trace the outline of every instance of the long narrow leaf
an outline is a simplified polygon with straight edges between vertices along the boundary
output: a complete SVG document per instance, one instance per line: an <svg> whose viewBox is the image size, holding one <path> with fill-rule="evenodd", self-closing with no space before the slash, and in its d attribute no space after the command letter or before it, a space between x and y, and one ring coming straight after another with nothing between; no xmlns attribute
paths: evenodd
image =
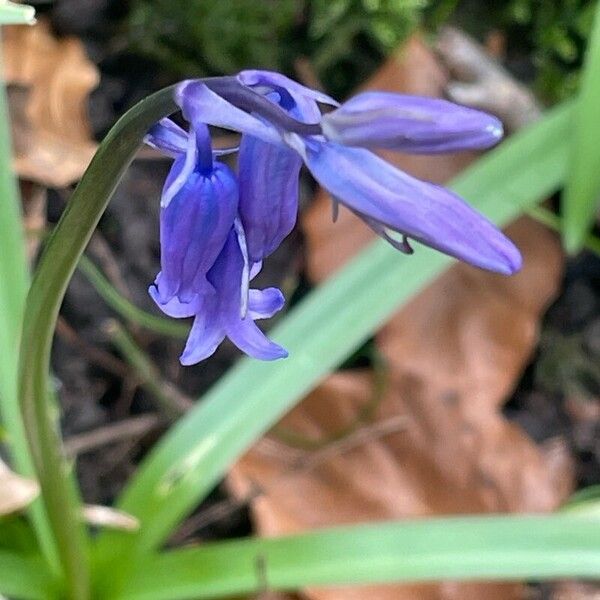
<svg viewBox="0 0 600 600"><path fill-rule="evenodd" d="M141 520L139 533L127 536L117 533L106 533L99 542L97 556L103 581L117 583L115 573L125 572L124 556L130 565L136 555L156 548L222 477L231 463L303 396L376 330L393 312L451 264L450 258L420 247L411 258L404 258L380 241L365 250L339 273L297 306L273 332L273 337L290 350L290 358L276 364L244 359L208 392L200 404L177 424L161 441L143 463L124 493L118 506ZM557 189L564 180L571 106L563 106L531 128L519 134L475 165L453 183L453 187L497 223L506 224L517 216L522 210Z"/></svg>
<svg viewBox="0 0 600 600"><path fill-rule="evenodd" d="M173 600L215 598L273 590L295 590L303 586L459 579L467 580L496 579L504 580L531 579L537 580L570 577L600 578L600 521L565 516L507 516L430 519L418 521L355 526L314 532L289 537L256 539L208 544L197 548L172 551L141 563L121 596L130 600Z"/></svg>
<svg viewBox="0 0 600 600"><path fill-rule="evenodd" d="M29 476L34 473L29 453L18 401L17 384L19 342L25 301L28 285L28 271L25 254L25 241L22 226L19 195L12 167L12 153L9 129L9 117L4 85L0 85L0 289L0 416L4 426L8 433L8 443L13 465L21 474ZM56 551L43 506L39 500L32 505L30 510L40 542L45 554L50 561L56 564ZM2 62L0 55L0 68Z"/></svg>
<svg viewBox="0 0 600 600"><path fill-rule="evenodd" d="M33 558L0 550L0 595L5 595L15 598L26 600L47 600L56 590L56 583L52 578L45 562L38 558Z"/></svg>
<svg viewBox="0 0 600 600"><path fill-rule="evenodd" d="M593 223L600 200L600 120L599 116L600 106L600 0L597 5L593 29L590 38L584 66L581 88L577 101L573 121L573 132L571 138L570 159L563 199L563 212L564 216L563 231L564 242L568 251L577 252L582 248L587 234Z"/></svg>

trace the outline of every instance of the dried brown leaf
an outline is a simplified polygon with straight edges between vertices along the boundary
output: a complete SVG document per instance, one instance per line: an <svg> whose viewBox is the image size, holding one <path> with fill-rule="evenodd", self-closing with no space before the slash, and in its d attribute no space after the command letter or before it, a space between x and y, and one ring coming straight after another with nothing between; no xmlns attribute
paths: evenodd
<svg viewBox="0 0 600 600"><path fill-rule="evenodd" d="M564 582L560 582L554 585L550 597L551 600L600 600L600 585L597 583L588 583L573 581L568 581Z"/></svg>
<svg viewBox="0 0 600 600"><path fill-rule="evenodd" d="M377 336L376 343L387 364L387 385L360 444L347 446L341 441L332 442L327 453L291 448L274 433L260 442L237 463L228 479L236 498L255 498L251 506L260 534L275 535L340 524L428 515L518 511L545 511L553 509L569 494L573 484L569 455L560 439L539 447L522 430L502 417L500 410L535 346L539 317L558 290L564 260L558 242L549 231L529 219L521 219L507 230L524 254L524 270L510 279L461 265L453 267L395 315ZM355 421L376 392L373 372L336 372L283 419L282 425L309 439L326 439ZM323 280L373 238L358 219L343 210L337 223L332 225L328 197L321 192L304 222L307 237L309 273L315 281ZM525 590L517 584L443 583L434 585L392 585L306 591L315 600L365 599L376 600L494 598L522 598ZM447 79L428 49L416 38L402 54L390 60L367 86L371 88L440 96ZM457 173L473 156L430 157L393 156L394 163L421 178L442 182ZM379 425L404 414L406 427L373 435ZM411 260L399 254L398 260Z"/></svg>
<svg viewBox="0 0 600 600"><path fill-rule="evenodd" d="M82 509L84 519L88 523L96 526L127 531L135 531L139 529L140 524L138 519L129 513L109 507L100 505L85 505Z"/></svg>
<svg viewBox="0 0 600 600"><path fill-rule="evenodd" d="M3 31L4 78L8 85L15 157L15 170L20 177L51 187L64 187L78 180L89 163L96 149L96 143L92 140L86 105L89 93L99 83L98 69L87 59L82 43L72 36L58 39L53 36L47 22L40 20L33 26L6 26Z"/></svg>
<svg viewBox="0 0 600 600"><path fill-rule="evenodd" d="M31 479L23 477L11 471L5 463L0 460L0 516L10 514L21 510L25 508L36 498L39 493L39 486L37 482Z"/></svg>

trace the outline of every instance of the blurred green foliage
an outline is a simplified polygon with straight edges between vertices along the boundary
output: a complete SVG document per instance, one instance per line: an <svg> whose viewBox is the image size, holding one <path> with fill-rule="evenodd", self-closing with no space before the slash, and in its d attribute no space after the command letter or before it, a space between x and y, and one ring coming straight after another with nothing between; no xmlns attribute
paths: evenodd
<svg viewBox="0 0 600 600"><path fill-rule="evenodd" d="M529 72L535 73L538 93L549 102L555 102L571 95L577 84L585 43L591 29L594 0L381 0L130 0L128 34L131 48L154 59L174 76L201 76L231 73L247 67L274 69L295 75L294 62L300 56L308 59L316 77L326 83L327 91L342 97L372 73L384 58L420 25L430 29L454 20L469 32L481 37L494 28L507 34L509 48L530 65Z"/></svg>
<svg viewBox="0 0 600 600"><path fill-rule="evenodd" d="M553 102L572 95L577 86L584 51L592 26L595 4L595 0L511 0L504 10L503 23L516 38L520 32L531 50L533 59L537 72L537 87L542 97Z"/></svg>
<svg viewBox="0 0 600 600"><path fill-rule="evenodd" d="M299 57L307 57L317 77L327 82L328 91L343 95L377 66L383 57L408 36L418 24L427 0L133 0L129 21L129 38L134 49L152 57L176 75L201 76L234 72L246 67L267 68L293 73L294 61Z"/></svg>

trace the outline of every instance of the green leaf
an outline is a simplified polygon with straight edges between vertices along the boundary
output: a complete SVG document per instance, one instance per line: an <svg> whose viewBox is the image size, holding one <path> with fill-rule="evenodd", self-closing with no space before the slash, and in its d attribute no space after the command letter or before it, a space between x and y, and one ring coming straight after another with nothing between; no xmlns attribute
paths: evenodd
<svg viewBox="0 0 600 600"><path fill-rule="evenodd" d="M56 584L51 575L46 564L41 558L25 556L10 552L0 550L0 594L24 600L46 600L53 597L56 590Z"/></svg>
<svg viewBox="0 0 600 600"><path fill-rule="evenodd" d="M600 200L600 121L599 117L600 97L600 2L597 2L595 20L590 38L585 61L580 93L576 105L572 126L569 167L563 197L563 238L566 249L572 254L580 250L593 223Z"/></svg>
<svg viewBox="0 0 600 600"><path fill-rule="evenodd" d="M35 10L32 6L17 4L4 0L0 0L0 25L17 24L33 24L35 21Z"/></svg>
<svg viewBox="0 0 600 600"><path fill-rule="evenodd" d="M0 415L7 433L6 440L14 467L21 475L30 476L34 473L19 406L17 389L18 355L20 340L20 326L23 316L26 295L29 283L29 275L25 253L25 241L22 227L20 198L12 168L12 155L6 94L4 85L0 85L0 232L0 340ZM32 517L42 549L49 561L56 564L56 551L43 506L39 500L33 503L29 511Z"/></svg>
<svg viewBox="0 0 600 600"><path fill-rule="evenodd" d="M141 465L119 502L119 507L137 517L142 524L138 533L128 536L115 532L104 534L99 541L97 557L103 585L111 585L139 555L152 550L165 540L177 525L214 486L232 464L253 442L376 330L393 312L451 264L450 258L425 248L418 248L412 257L406 259L383 242L375 242L341 271L306 298L272 331L273 337L290 351L290 358L273 364L244 358L212 388L195 408L165 435ZM536 125L516 135L477 163L453 182L452 187L495 222L505 224L517 217L523 209L558 189L563 181L566 168L571 106L566 105L551 113Z"/></svg>
<svg viewBox="0 0 600 600"><path fill-rule="evenodd" d="M442 518L344 527L279 538L250 539L208 544L195 548L171 551L146 560L137 568L120 597L130 600L168 600L214 598L272 590L294 590L305 586L448 580L508 580L529 579L538 580L571 577L600 578L600 520L561 516L492 516L486 517Z"/></svg>

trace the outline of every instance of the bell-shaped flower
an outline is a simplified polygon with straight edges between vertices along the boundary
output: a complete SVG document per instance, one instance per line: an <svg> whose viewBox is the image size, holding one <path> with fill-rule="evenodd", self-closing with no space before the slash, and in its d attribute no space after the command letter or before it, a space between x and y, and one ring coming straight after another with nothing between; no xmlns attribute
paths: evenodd
<svg viewBox="0 0 600 600"><path fill-rule="evenodd" d="M161 271L157 277L152 294L159 305L167 305L174 297L182 304L193 303L199 291L205 288L207 274L222 250L237 213L239 194L236 177L229 167L213 159L209 134L206 125L198 123L185 138L186 153L177 156L165 183L161 201L160 228L161 260ZM179 130L163 122L150 133L153 143L174 153L178 152Z"/></svg>
<svg viewBox="0 0 600 600"><path fill-rule="evenodd" d="M207 275L208 283L192 305L183 304L176 299L161 307L167 314L174 317L195 316L194 322L180 361L184 365L192 365L212 355L227 336L237 347L250 356L263 360L273 360L286 357L288 352L268 339L255 324L255 320L269 318L283 307L284 297L277 288L244 290L244 283L246 264L244 258L244 252L234 228L231 228L224 247Z"/></svg>
<svg viewBox="0 0 600 600"><path fill-rule="evenodd" d="M290 140L303 155L305 163L317 181L335 197L358 215L377 233L403 252L413 252L406 238L410 238L479 267L507 275L521 268L521 255L514 245L492 224L477 213L459 197L448 189L418 180L395 168L374 154L364 149L343 147L329 142L310 143L298 137ZM395 240L392 233L403 235L403 241Z"/></svg>
<svg viewBox="0 0 600 600"><path fill-rule="evenodd" d="M261 261L277 249L294 227L297 220L299 175L302 160L298 153L284 146L272 144L250 134L243 134L240 145L238 165L240 188L240 217L246 231L249 257L252 262ZM282 75L263 71L244 71L237 77L241 83L260 93L270 101L279 106L295 119L303 123L319 122L320 116L317 100L331 104L337 104L331 98L302 86Z"/></svg>

